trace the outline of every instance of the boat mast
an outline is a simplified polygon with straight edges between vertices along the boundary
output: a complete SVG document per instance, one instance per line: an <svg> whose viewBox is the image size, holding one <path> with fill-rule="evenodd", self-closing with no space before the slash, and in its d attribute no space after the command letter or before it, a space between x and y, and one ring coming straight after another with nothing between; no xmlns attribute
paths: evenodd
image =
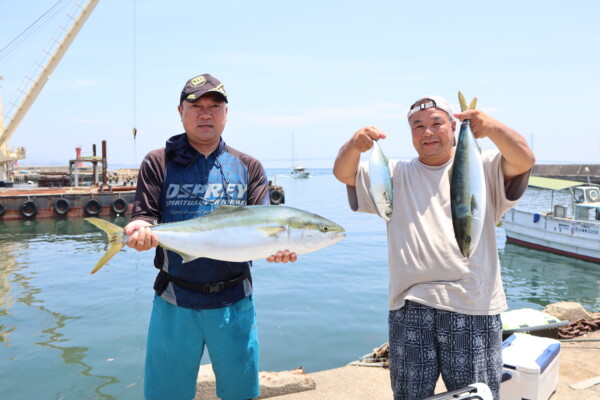
<svg viewBox="0 0 600 400"><path fill-rule="evenodd" d="M50 46L57 45L53 52L49 51L44 52L50 57L44 65L36 64L40 71L35 80L31 76L25 79L33 82L24 96L22 100L18 105L11 104L17 108L12 117L2 114L0 121L0 181L12 181L12 177L8 176L16 161L21 159L25 159L25 148L8 149L8 141L12 136L50 77L73 41L78 34L99 1L100 0L88 0L84 6L76 4L77 8L82 10L76 18L69 15L69 19L73 21L69 29L62 27L60 29L65 32L64 36L61 41L54 39ZM4 125L5 119L7 123L6 128ZM1 97L0 99L0 112L1 111Z"/></svg>
<svg viewBox="0 0 600 400"><path fill-rule="evenodd" d="M292 169L296 166L295 159L295 137L293 131L292 133Z"/></svg>

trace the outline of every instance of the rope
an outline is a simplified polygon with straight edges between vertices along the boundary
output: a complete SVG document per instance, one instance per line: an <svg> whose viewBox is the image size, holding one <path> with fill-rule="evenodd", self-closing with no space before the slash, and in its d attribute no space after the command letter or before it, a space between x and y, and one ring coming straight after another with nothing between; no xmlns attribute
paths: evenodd
<svg viewBox="0 0 600 400"><path fill-rule="evenodd" d="M366 354L356 361L351 362L349 365L358 366L381 367L385 368L389 366L389 343L385 343L379 347L374 349L373 352Z"/></svg>

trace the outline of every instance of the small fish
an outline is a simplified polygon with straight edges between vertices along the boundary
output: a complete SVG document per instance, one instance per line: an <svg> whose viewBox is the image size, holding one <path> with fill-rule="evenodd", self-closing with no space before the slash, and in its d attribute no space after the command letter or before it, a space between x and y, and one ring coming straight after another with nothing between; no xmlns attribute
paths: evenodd
<svg viewBox="0 0 600 400"><path fill-rule="evenodd" d="M486 206L486 186L481 153L480 149L470 126L470 119L462 122L451 172L450 183L452 221L456 240L462 255L467 258L471 256L479 241L482 232ZM468 108L464 97L459 91L459 99L462 111L475 108L477 99L475 97Z"/></svg>
<svg viewBox="0 0 600 400"><path fill-rule="evenodd" d="M266 258L282 250L288 250L297 254L309 253L332 245L345 237L344 229L336 223L315 214L294 208L281 206L228 206L222 205L210 214L184 221L155 225L148 228L157 236L161 246L177 253L187 262L202 257L226 261L241 262ZM126 245L130 236L124 235L124 229L107 221L96 218L84 218L107 233L110 247L96 265L91 273L95 273Z"/></svg>
<svg viewBox="0 0 600 400"><path fill-rule="evenodd" d="M388 160L382 151L377 141L373 140L373 145L370 156L369 163L369 168L370 190L380 217L390 222L392 214L392 206L393 194L392 179Z"/></svg>

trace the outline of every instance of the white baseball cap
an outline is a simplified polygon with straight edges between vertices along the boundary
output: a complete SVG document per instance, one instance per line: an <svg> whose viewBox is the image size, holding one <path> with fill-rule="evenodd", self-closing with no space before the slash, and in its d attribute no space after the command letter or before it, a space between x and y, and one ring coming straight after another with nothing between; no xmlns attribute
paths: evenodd
<svg viewBox="0 0 600 400"><path fill-rule="evenodd" d="M419 99L413 103L407 115L408 120L413 114L419 111L431 108L436 108L440 109L444 111L449 115L450 121L454 120L453 112L448 102L443 98L439 96L426 96Z"/></svg>

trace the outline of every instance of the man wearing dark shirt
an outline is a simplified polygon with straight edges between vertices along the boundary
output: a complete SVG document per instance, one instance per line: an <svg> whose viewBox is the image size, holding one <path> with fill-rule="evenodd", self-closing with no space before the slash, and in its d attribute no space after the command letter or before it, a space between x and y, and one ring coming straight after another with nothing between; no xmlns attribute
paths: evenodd
<svg viewBox="0 0 600 400"><path fill-rule="evenodd" d="M231 262L202 258L185 263L179 255L158 245L158 239L146 227L154 224L186 220L211 213L220 205L269 205L268 182L264 169L258 160L227 145L221 137L226 123L228 99L223 84L209 74L202 74L189 80L183 88L178 108L185 132L170 138L165 147L149 152L140 166L137 190L131 222L125 228L126 234L132 235L127 244L141 252L157 246L154 264L159 271L154 287L156 292L148 334L144 390L146 399L194 399L197 376L205 345L209 352L216 378L218 397L224 400L241 400L259 397L258 368L258 342L250 270L251 262ZM297 255L286 250L269 257L270 262L294 262Z"/></svg>

